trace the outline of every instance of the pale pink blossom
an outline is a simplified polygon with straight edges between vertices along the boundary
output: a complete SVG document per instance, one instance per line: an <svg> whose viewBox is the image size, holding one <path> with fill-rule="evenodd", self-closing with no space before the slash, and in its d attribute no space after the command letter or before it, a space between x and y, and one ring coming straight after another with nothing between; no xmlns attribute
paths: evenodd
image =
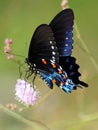
<svg viewBox="0 0 98 130"><path fill-rule="evenodd" d="M12 42L12 39L6 38L5 40L5 44L12 44L13 40Z"/></svg>
<svg viewBox="0 0 98 130"><path fill-rule="evenodd" d="M14 57L14 55L12 54L8 54L7 58L10 60L12 60Z"/></svg>
<svg viewBox="0 0 98 130"><path fill-rule="evenodd" d="M4 52L6 53L10 53L11 51L11 49L9 45L6 45L4 48Z"/></svg>
<svg viewBox="0 0 98 130"><path fill-rule="evenodd" d="M26 105L33 105L38 101L39 97L39 93L37 90L36 91L34 87L33 89L33 85L24 80L20 79L18 79L17 82L15 90L16 99L21 102L25 104Z"/></svg>
<svg viewBox="0 0 98 130"><path fill-rule="evenodd" d="M61 5L62 9L63 9L67 8L68 0L62 0Z"/></svg>
<svg viewBox="0 0 98 130"><path fill-rule="evenodd" d="M13 43L12 39L6 38L5 40L4 53L7 53L7 57L10 61L11 60L15 57L14 56L11 49L11 44Z"/></svg>

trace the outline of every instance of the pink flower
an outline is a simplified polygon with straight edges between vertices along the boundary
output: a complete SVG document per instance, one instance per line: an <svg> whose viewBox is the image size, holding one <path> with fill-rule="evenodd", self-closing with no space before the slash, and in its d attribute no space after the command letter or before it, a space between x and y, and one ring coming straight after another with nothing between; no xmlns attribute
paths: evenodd
<svg viewBox="0 0 98 130"><path fill-rule="evenodd" d="M6 45L4 48L4 52L6 53L10 53L11 51L11 49L9 45Z"/></svg>
<svg viewBox="0 0 98 130"><path fill-rule="evenodd" d="M18 79L17 82L15 90L16 91L15 96L16 94L16 99L21 102L25 104L26 105L34 105L37 101L39 98L39 92L33 88L32 84L29 83L24 80L20 79Z"/></svg>
<svg viewBox="0 0 98 130"><path fill-rule="evenodd" d="M4 50L5 53L11 53L11 48L10 47L12 43L12 39L7 39L9 38L5 39L5 43Z"/></svg>
<svg viewBox="0 0 98 130"><path fill-rule="evenodd" d="M5 41L4 52L7 53L7 57L10 61L11 60L14 58L14 54L13 56L11 48L12 40L13 39L6 38Z"/></svg>
<svg viewBox="0 0 98 130"><path fill-rule="evenodd" d="M67 7L68 1L69 0L62 0L61 5L62 9L65 9Z"/></svg>
<svg viewBox="0 0 98 130"><path fill-rule="evenodd" d="M10 44L8 45L12 44L13 40L12 42L12 39L6 38L5 40L5 44L7 45Z"/></svg>
<svg viewBox="0 0 98 130"><path fill-rule="evenodd" d="M12 54L10 54L6 57L10 60L12 60L14 57L14 55Z"/></svg>

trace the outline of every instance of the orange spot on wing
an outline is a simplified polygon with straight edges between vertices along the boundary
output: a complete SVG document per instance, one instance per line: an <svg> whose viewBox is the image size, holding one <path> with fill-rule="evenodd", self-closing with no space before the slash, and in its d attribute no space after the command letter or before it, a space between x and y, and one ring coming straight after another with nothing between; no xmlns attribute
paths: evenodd
<svg viewBox="0 0 98 130"><path fill-rule="evenodd" d="M62 70L58 69L58 73L61 74L62 74Z"/></svg>
<svg viewBox="0 0 98 130"><path fill-rule="evenodd" d="M61 86L65 83L62 82L60 82L60 86Z"/></svg>
<svg viewBox="0 0 98 130"><path fill-rule="evenodd" d="M54 83L56 83L56 80L54 79L51 81Z"/></svg>
<svg viewBox="0 0 98 130"><path fill-rule="evenodd" d="M53 64L51 64L53 68L56 68L56 65L52 63Z"/></svg>
<svg viewBox="0 0 98 130"><path fill-rule="evenodd" d="M46 66L47 63L45 59L42 59L42 61Z"/></svg>

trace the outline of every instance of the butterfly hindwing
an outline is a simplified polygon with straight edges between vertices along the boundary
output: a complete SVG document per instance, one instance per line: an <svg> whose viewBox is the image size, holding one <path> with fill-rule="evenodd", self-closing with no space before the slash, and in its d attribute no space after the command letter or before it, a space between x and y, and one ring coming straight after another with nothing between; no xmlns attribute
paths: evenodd
<svg viewBox="0 0 98 130"><path fill-rule="evenodd" d="M52 89L53 88L53 84L55 84L59 87L63 89L65 92L69 93L70 92L76 87L74 83L67 77L67 73L64 71L63 70L58 64L55 64L50 61L51 62L47 62L48 64L47 65L51 72L41 71L39 71L39 73L40 77L44 80L49 87L50 88Z"/></svg>

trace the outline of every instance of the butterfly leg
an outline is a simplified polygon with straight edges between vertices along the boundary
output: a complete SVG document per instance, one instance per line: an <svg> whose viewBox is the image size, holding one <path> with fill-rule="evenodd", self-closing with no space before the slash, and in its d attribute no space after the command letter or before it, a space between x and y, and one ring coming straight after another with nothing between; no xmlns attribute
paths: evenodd
<svg viewBox="0 0 98 130"><path fill-rule="evenodd" d="M37 70L34 74L33 81L32 80L33 86L34 88L34 82L36 78L37 74Z"/></svg>
<svg viewBox="0 0 98 130"><path fill-rule="evenodd" d="M23 73L21 70L21 68L24 64L25 63L19 65L19 78L21 78Z"/></svg>

